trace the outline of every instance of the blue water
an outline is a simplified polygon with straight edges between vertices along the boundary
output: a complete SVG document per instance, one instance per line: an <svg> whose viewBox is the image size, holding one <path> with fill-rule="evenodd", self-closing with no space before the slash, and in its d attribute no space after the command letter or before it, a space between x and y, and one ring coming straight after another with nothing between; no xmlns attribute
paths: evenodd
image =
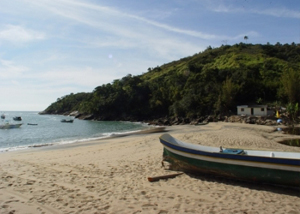
<svg viewBox="0 0 300 214"><path fill-rule="evenodd" d="M5 114L5 119L0 119L0 124L3 124L7 122L16 124L17 123L22 123L21 128L7 129L0 129L0 152L4 152L9 151L32 148L36 146L48 146L58 144L65 144L98 139L108 137L112 135L133 132L149 128L147 124L127 122L111 121L90 121L75 119L73 123L65 123L59 122L63 119L70 119L70 117L59 115L39 115L38 112L0 112ZM22 121L14 121L12 117L18 116L22 116ZM33 124L38 124L36 125L28 125L28 123Z"/></svg>

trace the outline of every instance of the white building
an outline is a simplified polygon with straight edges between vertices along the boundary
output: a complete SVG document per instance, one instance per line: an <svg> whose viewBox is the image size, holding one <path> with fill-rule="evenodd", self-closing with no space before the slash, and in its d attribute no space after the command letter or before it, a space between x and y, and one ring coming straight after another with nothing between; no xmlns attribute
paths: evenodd
<svg viewBox="0 0 300 214"><path fill-rule="evenodd" d="M267 107L267 105L244 105L240 106L237 106L237 115L254 116L266 116L272 114L272 112L268 112Z"/></svg>

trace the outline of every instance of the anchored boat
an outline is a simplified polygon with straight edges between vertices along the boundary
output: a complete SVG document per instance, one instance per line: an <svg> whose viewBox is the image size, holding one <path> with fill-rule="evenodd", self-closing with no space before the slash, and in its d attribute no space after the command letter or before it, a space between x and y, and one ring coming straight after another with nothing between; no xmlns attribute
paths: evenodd
<svg viewBox="0 0 300 214"><path fill-rule="evenodd" d="M7 129L18 128L23 124L16 124L4 123L6 124L0 125L0 129Z"/></svg>

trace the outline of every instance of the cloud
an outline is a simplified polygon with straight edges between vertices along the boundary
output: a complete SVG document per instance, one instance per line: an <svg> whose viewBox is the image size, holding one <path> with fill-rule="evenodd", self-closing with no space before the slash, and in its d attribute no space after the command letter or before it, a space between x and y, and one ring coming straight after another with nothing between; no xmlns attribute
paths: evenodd
<svg viewBox="0 0 300 214"><path fill-rule="evenodd" d="M59 68L56 68L42 72L31 78L36 78L41 81L45 83L46 82L53 87L58 86L69 85L77 86L77 88L88 88L90 89L95 87L100 83L105 83L109 82L113 79L117 78L112 71L105 71L90 67L80 67L82 68L74 67L63 67ZM107 73L104 76L103 73Z"/></svg>
<svg viewBox="0 0 300 214"><path fill-rule="evenodd" d="M66 42L72 40L78 44L82 44L82 48L116 48L131 51L139 50L142 54L151 54L151 56L160 57L162 61L173 60L177 58L193 54L200 51L205 45L201 45L207 41L228 39L226 37L202 32L189 29L185 29L160 22L154 21L132 13L130 13L113 8L82 1L56 0L42 0L38 1L28 1L29 4L36 6L38 11L47 11L52 14L51 21L53 25L57 25L59 19L62 28L69 25L69 32L63 35ZM70 32L74 32L74 37L70 37ZM49 19L49 14L46 15ZM79 32L80 37L77 37ZM85 30L81 30L83 27Z"/></svg>
<svg viewBox="0 0 300 214"><path fill-rule="evenodd" d="M20 78L23 73L29 70L26 66L24 66L16 65L16 63L10 60L8 60L0 59L0 76L2 80L16 78Z"/></svg>
<svg viewBox="0 0 300 214"><path fill-rule="evenodd" d="M209 7L212 11L220 13L230 13L245 12L245 10L243 8L239 7L234 7L229 5L219 4L220 5L215 6L217 5L210 5Z"/></svg>
<svg viewBox="0 0 300 214"><path fill-rule="evenodd" d="M239 7L240 6L235 6L228 4L229 5L220 4L218 5L210 5L209 7L212 11L222 13L248 13L264 15L278 17L294 18L299 19L300 17L300 12L295 10L284 8L286 7L279 7L281 8L276 7L270 8L271 4L270 6L269 4L267 9L260 8L252 9L247 9L247 8L243 6Z"/></svg>
<svg viewBox="0 0 300 214"><path fill-rule="evenodd" d="M4 29L0 29L0 42L6 41L14 43L22 43L45 39L45 35L43 33L39 32L29 29L27 29L21 26L15 25L6 25L2 28Z"/></svg>
<svg viewBox="0 0 300 214"><path fill-rule="evenodd" d="M258 10L254 10L251 12L258 14L267 15L276 17L280 17L293 18L300 19L300 12L298 11L291 10L284 8L270 8L272 9Z"/></svg>
<svg viewBox="0 0 300 214"><path fill-rule="evenodd" d="M203 39L209 40L210 39L214 39L218 38L218 36L211 34L207 34L197 31L183 29L174 27L164 24L149 20L141 17L133 16L133 18L135 18L144 22L145 23L149 24L162 29L177 33L183 34L189 36L197 37Z"/></svg>
<svg viewBox="0 0 300 214"><path fill-rule="evenodd" d="M78 1L60 0L61 1L53 0L44 0L42 4L39 0L39 2L31 2L29 3L37 4L41 7L43 7L56 14L91 26L98 27L116 34L130 37L138 35L136 25L146 25L155 27L163 30L203 39L214 39L218 37L217 35L209 34L197 31L183 29L175 27L162 23L158 22L139 16L120 11L116 9L109 7L101 6L90 3L82 2ZM124 27L124 20L132 23L132 27L135 31L128 30L128 26ZM131 22L135 20L135 24Z"/></svg>

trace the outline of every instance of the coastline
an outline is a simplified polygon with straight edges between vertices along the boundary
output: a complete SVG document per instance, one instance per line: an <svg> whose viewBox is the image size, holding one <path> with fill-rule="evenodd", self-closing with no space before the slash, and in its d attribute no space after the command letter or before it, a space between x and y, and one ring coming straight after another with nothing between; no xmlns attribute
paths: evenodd
<svg viewBox="0 0 300 214"><path fill-rule="evenodd" d="M17 129L7 129L1 130L1 135L3 131L3 135L0 145L0 155L7 152L23 150L34 149L41 147L45 147L60 146L66 144L71 144L83 142L83 143L107 138L122 135L126 135L145 130L151 129L155 127L141 122L134 123L125 121L108 121L97 122L83 121L79 120L74 123L66 125L60 122L61 117L50 117L45 119L43 118L34 118L30 120L39 120L39 126L31 127L24 124L23 126ZM110 129L114 124L112 123L116 122L118 127ZM23 117L28 121L28 114ZM105 127L107 122L108 124L108 128Z"/></svg>
<svg viewBox="0 0 300 214"><path fill-rule="evenodd" d="M235 147L268 150L300 152L300 147L293 147L280 144L276 141L293 137L279 132L274 132L275 127L249 124L216 122L201 126L185 125L161 127L133 133L113 136L97 140L64 145L43 147L0 154L0 193L1 213L13 212L18 213L73 213L205 213L297 213L300 209L300 193L295 191L280 187L242 182L208 176L196 176L184 174L175 178L151 183L146 177L174 174L174 171L165 170L161 165L163 148L158 139L160 135L166 132L179 139L186 142L211 146Z"/></svg>

